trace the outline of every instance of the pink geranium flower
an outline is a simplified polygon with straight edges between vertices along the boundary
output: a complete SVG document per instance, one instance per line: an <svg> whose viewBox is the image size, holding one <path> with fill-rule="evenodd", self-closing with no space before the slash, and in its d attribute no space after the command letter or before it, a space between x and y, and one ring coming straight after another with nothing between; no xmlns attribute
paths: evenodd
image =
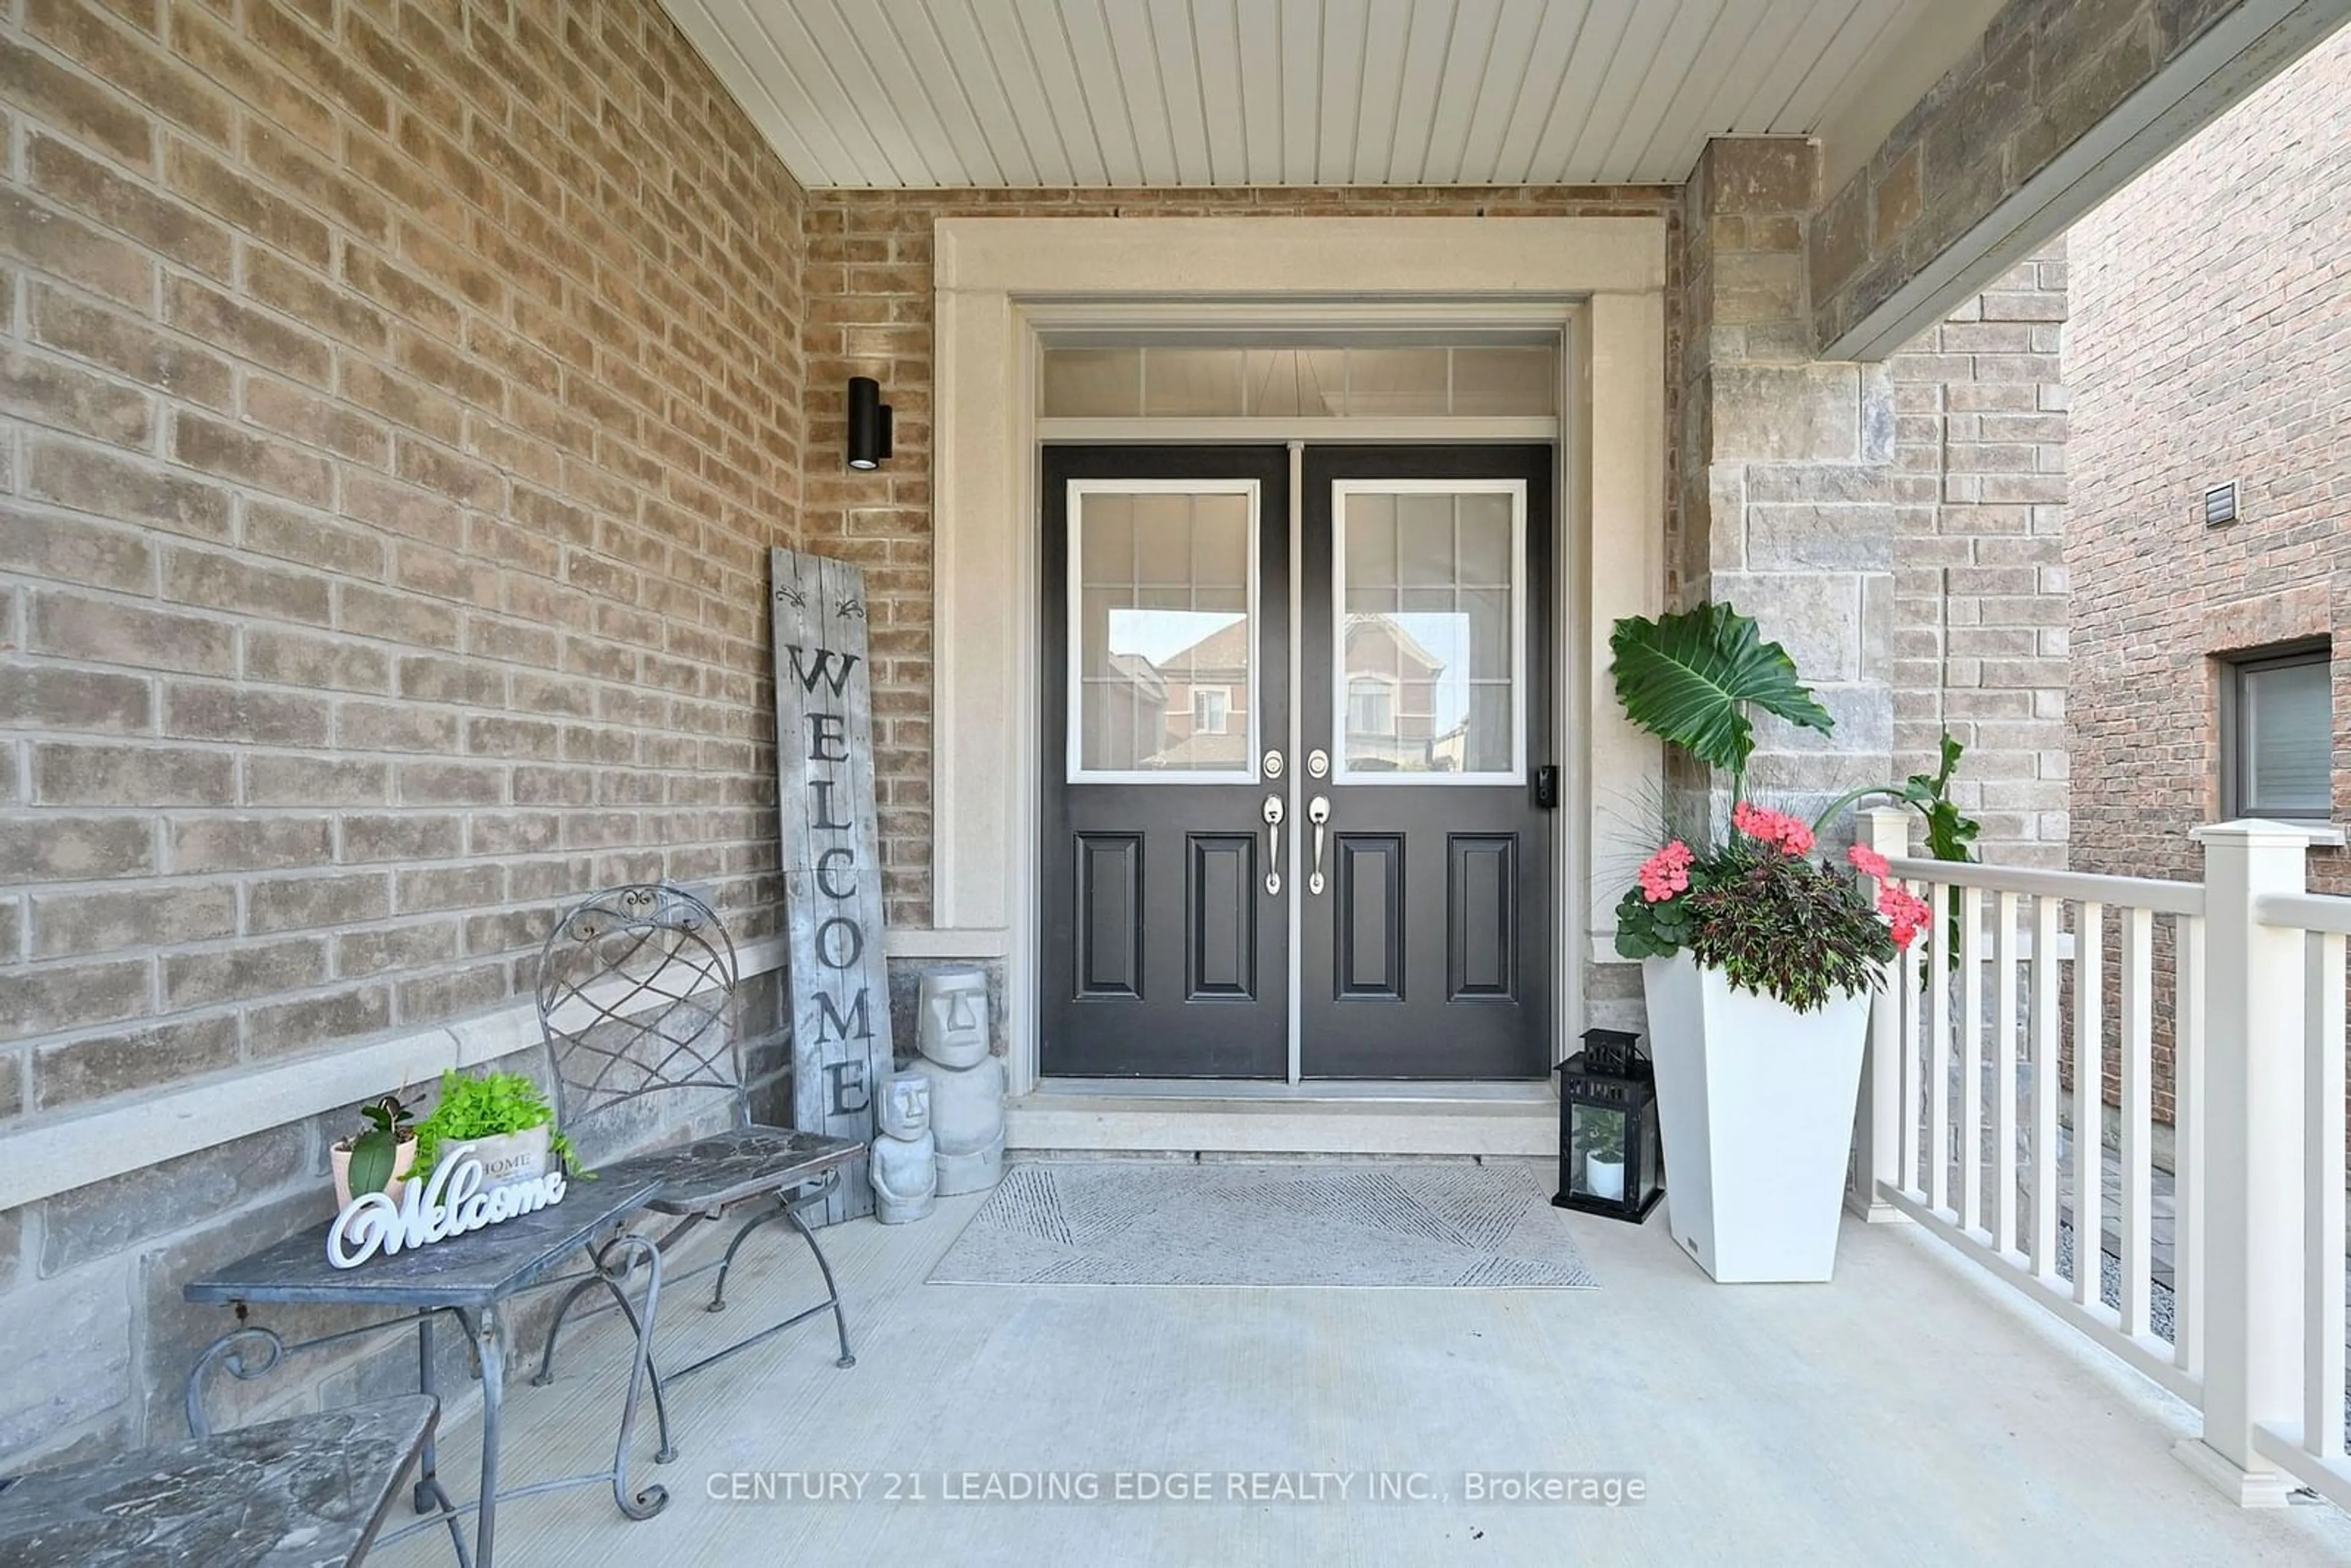
<svg viewBox="0 0 2351 1568"><path fill-rule="evenodd" d="M1906 949L1932 918L1932 908L1928 901L1896 884L1889 883L1880 889L1877 908L1891 923L1893 938L1898 949Z"/></svg>
<svg viewBox="0 0 2351 1568"><path fill-rule="evenodd" d="M1886 880L1891 871L1887 858L1865 845L1856 843L1849 849L1847 857L1850 864L1864 874L1881 881Z"/></svg>
<svg viewBox="0 0 2351 1568"><path fill-rule="evenodd" d="M1733 810L1733 825L1740 832L1791 856L1808 853L1815 845L1812 831L1801 819L1742 800Z"/></svg>
<svg viewBox="0 0 2351 1568"><path fill-rule="evenodd" d="M1653 904L1666 901L1688 888L1688 869L1694 859L1693 852L1685 842L1677 840L1667 843L1643 862L1636 874L1646 901Z"/></svg>

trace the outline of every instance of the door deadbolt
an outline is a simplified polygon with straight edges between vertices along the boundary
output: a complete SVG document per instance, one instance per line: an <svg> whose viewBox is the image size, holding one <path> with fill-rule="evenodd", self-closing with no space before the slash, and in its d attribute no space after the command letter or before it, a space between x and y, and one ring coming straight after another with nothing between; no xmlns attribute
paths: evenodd
<svg viewBox="0 0 2351 1568"><path fill-rule="evenodd" d="M1330 770L1330 761L1327 752L1318 747L1310 751L1307 762L1307 769L1311 777L1318 779L1325 778Z"/></svg>

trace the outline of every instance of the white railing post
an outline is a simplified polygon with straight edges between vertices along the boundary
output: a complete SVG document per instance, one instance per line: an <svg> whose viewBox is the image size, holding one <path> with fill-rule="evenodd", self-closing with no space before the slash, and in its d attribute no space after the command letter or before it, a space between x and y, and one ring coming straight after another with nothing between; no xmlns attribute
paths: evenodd
<svg viewBox="0 0 2351 1568"><path fill-rule="evenodd" d="M2304 1404L2300 1364L2304 1189L2303 1155L2304 933L2267 925L2255 917L2256 901L2266 894L2303 893L2307 831L2273 821L2242 821L2195 829L2205 853L2206 915L2201 1147L2181 1152L2203 1169L2203 1216L2195 1241L2200 1255L2204 1365L2202 1438L2178 1445L2183 1461L2242 1506L2283 1506L2294 1484L2255 1453L2253 1429L2266 1423L2298 1423Z"/></svg>
<svg viewBox="0 0 2351 1568"><path fill-rule="evenodd" d="M1847 1197L1848 1209L1870 1223L1909 1223L1908 1217L1882 1197L1880 1183L1904 1186L1899 1156L1902 1123L1902 998L1898 989L1904 969L1898 962L1889 967L1871 1005L1869 1042L1857 1108L1853 1165L1854 1177ZM1860 810L1857 841L1890 858L1908 854L1911 812L1902 808L1876 807Z"/></svg>

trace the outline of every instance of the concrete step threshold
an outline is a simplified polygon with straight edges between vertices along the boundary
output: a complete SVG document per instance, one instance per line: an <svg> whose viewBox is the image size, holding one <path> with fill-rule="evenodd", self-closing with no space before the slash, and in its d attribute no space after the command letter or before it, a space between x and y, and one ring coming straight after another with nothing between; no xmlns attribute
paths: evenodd
<svg viewBox="0 0 2351 1568"><path fill-rule="evenodd" d="M1051 1079L1008 1103L1008 1146L1018 1152L1231 1154L1544 1156L1557 1154L1558 1101L1548 1082L1502 1083L1311 1082L1301 1084L1167 1080Z"/></svg>

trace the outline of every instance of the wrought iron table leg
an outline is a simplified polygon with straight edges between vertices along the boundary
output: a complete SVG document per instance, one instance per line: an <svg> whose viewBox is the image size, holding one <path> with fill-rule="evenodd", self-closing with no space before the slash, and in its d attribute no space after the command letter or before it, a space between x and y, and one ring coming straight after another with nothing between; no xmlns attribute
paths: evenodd
<svg viewBox="0 0 2351 1568"><path fill-rule="evenodd" d="M600 1272L611 1283L623 1312L637 1333L611 1474L612 1490L617 1506L631 1520L643 1520L664 1510L668 1500L667 1490L656 1483L632 1496L626 1482L627 1454L635 1422L641 1385L652 1381L662 1435L661 1461L675 1457L670 1448L665 1414L662 1410L657 1376L653 1368L650 1342L657 1317L661 1279L661 1251L653 1242L633 1233L625 1233L607 1244L596 1260ZM641 1321L627 1301L623 1282L626 1272L611 1270L611 1256L618 1249L643 1257L648 1270L643 1315Z"/></svg>
<svg viewBox="0 0 2351 1568"><path fill-rule="evenodd" d="M460 1515L437 1477L437 1447L434 1432L428 1431L420 1459L419 1478L413 1491L413 1506L418 1515L440 1514L448 1530L459 1568L477 1568L464 1535ZM437 1396L432 1329L434 1312L427 1309L418 1315L419 1392Z"/></svg>
<svg viewBox="0 0 2351 1568"><path fill-rule="evenodd" d="M570 1310L581 1296L606 1282L596 1276L592 1275L578 1282L564 1296L549 1326L539 1369L531 1380L535 1386L549 1386L553 1381L552 1365L561 1329ZM592 1263L595 1255L593 1244L585 1244Z"/></svg>
<svg viewBox="0 0 2351 1568"><path fill-rule="evenodd" d="M789 1201L778 1196L785 1218L800 1233L814 1256L828 1290L828 1304L832 1308L841 1354L836 1363L837 1367L845 1369L855 1366L855 1358L851 1350L844 1315L834 1277L817 1239Z"/></svg>
<svg viewBox="0 0 2351 1568"><path fill-rule="evenodd" d="M505 1361L502 1322L496 1303L485 1303L477 1321L471 1325L483 1385L481 1473L476 1512L474 1568L493 1568L495 1521L500 1455Z"/></svg>
<svg viewBox="0 0 2351 1568"><path fill-rule="evenodd" d="M726 1284L739 1249L755 1230L778 1219L789 1211L789 1200L780 1193L776 1196L781 1210L758 1213L743 1225L730 1242L719 1268L713 1297L706 1310L714 1313L724 1311Z"/></svg>
<svg viewBox="0 0 2351 1568"><path fill-rule="evenodd" d="M668 1419L661 1374L650 1353L653 1303L658 1300L660 1247L632 1233L614 1238L600 1250L589 1244L590 1263L596 1271L595 1282L601 1282L613 1294L618 1309L634 1333L653 1401L660 1440L654 1462L667 1464L676 1458ZM642 1322L624 1292L628 1269L613 1270L608 1256L625 1243L629 1251L644 1254L650 1260L647 1316ZM635 1375L632 1370L628 1418L632 1424L635 1395Z"/></svg>
<svg viewBox="0 0 2351 1568"><path fill-rule="evenodd" d="M437 1480L437 1444L434 1430L428 1429L422 1450L418 1478L413 1490L413 1511L421 1515L434 1511L433 1491ZM418 1388L421 1394L436 1395L432 1346L432 1312L420 1314L417 1329L419 1364Z"/></svg>

